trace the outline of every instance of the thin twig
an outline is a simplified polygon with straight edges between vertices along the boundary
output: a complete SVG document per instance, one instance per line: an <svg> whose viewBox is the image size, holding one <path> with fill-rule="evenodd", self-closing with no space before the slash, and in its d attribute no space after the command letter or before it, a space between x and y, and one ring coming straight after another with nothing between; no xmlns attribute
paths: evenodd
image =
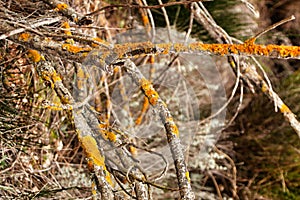
<svg viewBox="0 0 300 200"><path fill-rule="evenodd" d="M7 33L5 33L0 36L0 40L2 40L14 35L21 33L29 29L33 29L44 25L48 25L52 24L61 20L61 17L56 17L54 18L46 18L42 20L39 20L39 22L37 22L31 25L25 25L29 28L21 28L13 30Z"/></svg>
<svg viewBox="0 0 300 200"><path fill-rule="evenodd" d="M107 9L114 8L118 8L122 7L129 8L139 8L152 9L156 9L164 7L172 6L177 5L185 5L194 2L199 2L199 0L189 0L188 1L172 2L165 3L160 5L146 6L137 5L129 4L118 4L106 6L100 9L90 13L85 16L88 16L95 15L100 12ZM212 1L210 0L200 0L201 1Z"/></svg>
<svg viewBox="0 0 300 200"><path fill-rule="evenodd" d="M272 30L281 25L296 19L294 15L291 16L280 21L266 28L262 31L258 33L253 37L249 40L253 39L256 40L258 38L262 35Z"/></svg>

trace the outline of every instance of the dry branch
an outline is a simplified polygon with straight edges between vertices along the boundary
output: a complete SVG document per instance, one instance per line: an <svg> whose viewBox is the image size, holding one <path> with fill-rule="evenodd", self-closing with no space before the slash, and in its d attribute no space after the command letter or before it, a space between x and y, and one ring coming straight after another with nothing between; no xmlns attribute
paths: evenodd
<svg viewBox="0 0 300 200"><path fill-rule="evenodd" d="M165 128L168 141L173 158L176 170L178 183L181 197L181 199L194 199L195 197L191 187L189 175L185 161L183 150L179 136L179 132L177 127L167 106L154 89L152 85L137 68L133 62L127 59L124 64L127 72L138 86L139 86L145 95L148 99L150 103L158 113Z"/></svg>
<svg viewBox="0 0 300 200"><path fill-rule="evenodd" d="M229 44L219 44L215 46L209 46L209 51L218 52L219 50L221 54L227 54L231 52L236 55L243 54L248 54L248 56L258 56L263 55L268 57L283 58L289 58L300 59L300 46L292 46L270 45L265 46L263 45L255 45L254 43L256 39L259 35L257 35L252 38L248 40L243 44L239 44L234 48L232 42L232 38L220 27L215 23L215 21L203 14L208 12L202 3L193 3L195 15L195 19L205 27L216 41L220 41L224 40L224 42ZM256 88L257 88L267 95L271 101L273 101L283 114L286 120L288 121L300 138L300 124L295 115L281 99L272 89L270 85L260 76L256 70L256 67L249 64L244 61L238 61L239 57L233 56L229 61L229 62L234 72L237 70L237 63L241 62L240 63L242 78L250 87L254 83ZM292 18L279 23L281 24L294 18ZM258 34L263 34L263 32Z"/></svg>

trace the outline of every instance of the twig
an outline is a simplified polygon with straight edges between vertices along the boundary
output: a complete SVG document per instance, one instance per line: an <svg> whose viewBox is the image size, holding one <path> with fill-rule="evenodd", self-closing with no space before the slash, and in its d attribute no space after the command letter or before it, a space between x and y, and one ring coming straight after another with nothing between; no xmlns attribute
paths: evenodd
<svg viewBox="0 0 300 200"><path fill-rule="evenodd" d="M37 22L31 25L26 25L29 27L27 28L21 28L13 30L7 33L5 33L0 36L0 40L6 39L6 38L23 32L29 29L33 29L44 25L48 25L52 24L61 20L61 17L57 17L53 18L46 18L42 20L39 20L39 22Z"/></svg>
<svg viewBox="0 0 300 200"><path fill-rule="evenodd" d="M208 174L210 178L211 178L213 182L219 198L219 200L223 200L222 194L221 193L217 182L211 172L209 170Z"/></svg>
<svg viewBox="0 0 300 200"><path fill-rule="evenodd" d="M165 19L166 25L168 32L168 34L169 42L174 43L171 36L171 31L169 18L167 13L165 7L161 7L161 9L163 13ZM163 5L162 0L158 0L159 4L159 5Z"/></svg>
<svg viewBox="0 0 300 200"><path fill-rule="evenodd" d="M280 21L266 28L262 31L258 33L253 37L250 39L248 40L254 42L257 38L266 33L272 30L281 25L290 21L295 20L295 16L293 15Z"/></svg>

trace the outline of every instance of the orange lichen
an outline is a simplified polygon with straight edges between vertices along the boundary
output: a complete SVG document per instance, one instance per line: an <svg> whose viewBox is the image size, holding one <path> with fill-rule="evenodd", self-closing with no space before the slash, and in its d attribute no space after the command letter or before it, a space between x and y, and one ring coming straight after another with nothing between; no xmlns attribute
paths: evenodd
<svg viewBox="0 0 300 200"><path fill-rule="evenodd" d="M91 48L86 47L88 48L79 47L75 45L69 44L62 44L62 49L66 50L72 53L76 53L75 54L80 52L91 51Z"/></svg>
<svg viewBox="0 0 300 200"><path fill-rule="evenodd" d="M99 124L99 126L100 129L105 129L109 127L107 126L109 125L103 123Z"/></svg>
<svg viewBox="0 0 300 200"><path fill-rule="evenodd" d="M97 38L93 38L93 40L103 44L107 46L111 45L109 43L105 41L100 38L96 37ZM94 46L95 48L100 46L98 45L100 44L94 43L91 44L93 48Z"/></svg>
<svg viewBox="0 0 300 200"><path fill-rule="evenodd" d="M148 34L151 30L151 28L149 19L147 15L147 11L141 8L140 7L139 12L140 12L143 24ZM137 1L138 5L143 6L144 6L143 2L140 0Z"/></svg>
<svg viewBox="0 0 300 200"><path fill-rule="evenodd" d="M136 125L140 125L142 121L144 114L148 109L149 107L149 101L147 97L146 98L145 96L143 105L140 116L136 119L135 123Z"/></svg>
<svg viewBox="0 0 300 200"><path fill-rule="evenodd" d="M65 29L64 32L66 35L71 36L72 34L70 30L70 26L68 22L67 21L63 23L61 27Z"/></svg>
<svg viewBox="0 0 300 200"><path fill-rule="evenodd" d="M290 48L290 57L300 57L300 46L293 46L291 47Z"/></svg>
<svg viewBox="0 0 300 200"><path fill-rule="evenodd" d="M52 82L54 85L56 82L60 82L62 81L59 75L59 74L56 73L56 71L51 72L45 71L42 72L42 77L44 80ZM52 87L54 87L53 85Z"/></svg>
<svg viewBox="0 0 300 200"><path fill-rule="evenodd" d="M121 70L120 66L117 66L113 68L114 75L115 74L117 73L120 72L120 68Z"/></svg>
<svg viewBox="0 0 300 200"><path fill-rule="evenodd" d="M64 3L61 3L57 4L56 8L53 10L57 11L61 11L64 10L68 8L68 5Z"/></svg>
<svg viewBox="0 0 300 200"><path fill-rule="evenodd" d="M192 43L188 45L188 49L191 51L204 51L208 49L208 45L206 44L201 43L197 42L196 43Z"/></svg>
<svg viewBox="0 0 300 200"><path fill-rule="evenodd" d="M151 29L148 16L146 15L142 15L142 21L144 25L146 28L147 32L150 32Z"/></svg>
<svg viewBox="0 0 300 200"><path fill-rule="evenodd" d="M103 138L112 142L115 142L117 138L117 135L114 133L108 130L108 124L99 124L100 132L101 133Z"/></svg>
<svg viewBox="0 0 300 200"><path fill-rule="evenodd" d="M113 51L118 54L119 58L122 58L126 52L130 51L129 50L129 48L128 44L115 44L114 47Z"/></svg>
<svg viewBox="0 0 300 200"><path fill-rule="evenodd" d="M207 51L216 54L222 55L237 54L248 55L273 56L277 56L282 58L295 57L299 57L300 55L300 47L296 46L288 46L270 45L264 46L266 45L258 45L254 44L255 39L250 39L241 44L203 44L198 42L189 44L188 49L192 51Z"/></svg>
<svg viewBox="0 0 300 200"><path fill-rule="evenodd" d="M116 134L115 134L112 132L108 131L107 134L108 139L112 142L115 142L117 138Z"/></svg>
<svg viewBox="0 0 300 200"><path fill-rule="evenodd" d="M187 52L188 50L187 46L184 46L186 45L179 43L177 43L173 45L174 48L176 52Z"/></svg>
<svg viewBox="0 0 300 200"><path fill-rule="evenodd" d="M152 54L152 56L150 56L149 61L149 63L154 64L155 62L155 58ZM153 68L152 66L151 70L155 70L154 66ZM155 73L151 71L150 71L150 73Z"/></svg>
<svg viewBox="0 0 300 200"><path fill-rule="evenodd" d="M237 55L239 52L238 47L234 45L232 45L230 46L228 51L230 51L227 53L231 53Z"/></svg>
<svg viewBox="0 0 300 200"><path fill-rule="evenodd" d="M129 150L132 155L135 156L137 155L137 150L134 146L130 145L129 146Z"/></svg>
<svg viewBox="0 0 300 200"><path fill-rule="evenodd" d="M171 131L172 133L173 134L177 136L175 137L179 137L179 131L175 123L174 122L173 118L171 117L166 119L166 123L168 123Z"/></svg>
<svg viewBox="0 0 300 200"><path fill-rule="evenodd" d="M170 44L162 43L164 44L157 44L156 46L161 49L163 49L162 54L169 54L170 49L172 45Z"/></svg>
<svg viewBox="0 0 300 200"><path fill-rule="evenodd" d="M38 62L45 59L44 58L37 50L30 49L29 51L28 49L28 57L34 62Z"/></svg>
<svg viewBox="0 0 300 200"><path fill-rule="evenodd" d="M111 50L103 49L102 53L103 59L110 55L112 51L117 54L118 58L129 57L134 57L143 56L146 54L169 54L171 50L178 52L192 52L196 51L205 52L210 52L210 53L224 56L233 54L238 55L269 56L283 58L295 57L296 58L300 56L300 47L296 46L290 46L268 45L257 45L253 43L253 40L249 40L242 44L205 44L198 42L192 43L186 46L186 45L178 43L172 44L165 43L155 44L150 43L152 42L132 43L120 44L116 44L113 49ZM160 51L155 51L156 48Z"/></svg>
<svg viewBox="0 0 300 200"><path fill-rule="evenodd" d="M144 15L142 17L143 24L146 26L149 25L149 20L148 16Z"/></svg>
<svg viewBox="0 0 300 200"><path fill-rule="evenodd" d="M94 163L92 159L88 158L87 161L87 167L90 172L93 172L94 170Z"/></svg>
<svg viewBox="0 0 300 200"><path fill-rule="evenodd" d="M151 105L155 106L157 102L159 98L159 97L158 93L155 91L151 83L151 82L146 79L141 79L140 81L140 85L144 93L148 99Z"/></svg>
<svg viewBox="0 0 300 200"><path fill-rule="evenodd" d="M291 112L289 108L286 106L288 105L282 104L280 108L281 113L290 113Z"/></svg>
<svg viewBox="0 0 300 200"><path fill-rule="evenodd" d="M213 53L223 55L221 56L227 55L229 54L228 49L229 51L229 46L225 44L226 45L212 44L210 49L209 50Z"/></svg>
<svg viewBox="0 0 300 200"><path fill-rule="evenodd" d="M18 39L21 41L27 42L31 37L32 36L28 33L27 32L20 34L20 35Z"/></svg>
<svg viewBox="0 0 300 200"><path fill-rule="evenodd" d="M255 43L256 39L256 37L248 39L244 42L244 44L253 45Z"/></svg>
<svg viewBox="0 0 300 200"><path fill-rule="evenodd" d="M136 126L137 125L140 125L142 121L143 117L141 114L135 121Z"/></svg>

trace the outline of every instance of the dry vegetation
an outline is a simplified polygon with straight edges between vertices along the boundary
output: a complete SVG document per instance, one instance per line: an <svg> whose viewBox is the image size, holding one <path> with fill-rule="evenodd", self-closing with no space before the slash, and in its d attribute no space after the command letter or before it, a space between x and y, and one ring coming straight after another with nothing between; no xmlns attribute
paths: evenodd
<svg viewBox="0 0 300 200"><path fill-rule="evenodd" d="M224 0L203 2L191 1L159 1L145 0L111 1L4 0L0 0L0 93L0 199L177 199L198 199L300 199L300 181L300 127L296 117L299 113L299 62L300 54L299 39L300 1L256 1ZM291 16L297 17L294 21L286 20L277 27L265 28ZM167 46L171 44L196 44L188 46ZM265 47L255 43L274 45ZM266 30L265 34L256 34ZM249 55L244 57L235 54Z"/></svg>

